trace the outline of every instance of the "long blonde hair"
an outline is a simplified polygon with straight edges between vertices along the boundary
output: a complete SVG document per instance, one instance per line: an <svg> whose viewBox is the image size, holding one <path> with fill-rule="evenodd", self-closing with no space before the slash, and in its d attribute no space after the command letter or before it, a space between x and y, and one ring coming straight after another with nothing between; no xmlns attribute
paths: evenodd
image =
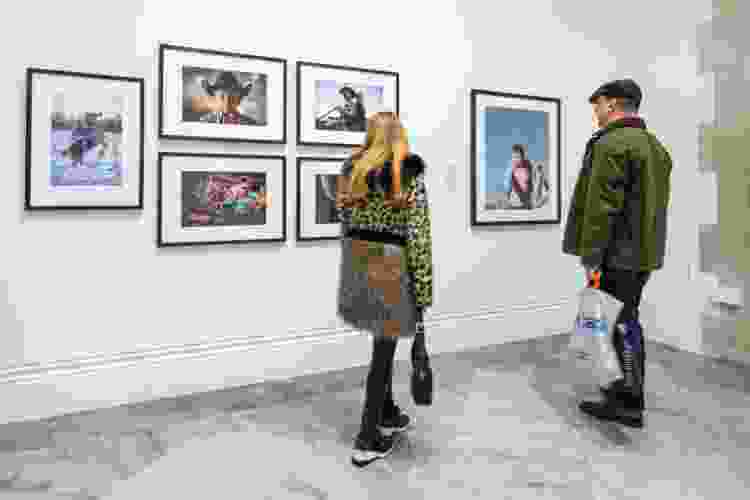
<svg viewBox="0 0 750 500"><path fill-rule="evenodd" d="M367 174L372 170L383 166L386 161L393 161L396 154L409 146L406 131L396 114L391 112L380 112L368 118L366 138L362 148L359 152L352 156L353 164L351 179L351 189L353 193L362 194L368 192Z"/></svg>

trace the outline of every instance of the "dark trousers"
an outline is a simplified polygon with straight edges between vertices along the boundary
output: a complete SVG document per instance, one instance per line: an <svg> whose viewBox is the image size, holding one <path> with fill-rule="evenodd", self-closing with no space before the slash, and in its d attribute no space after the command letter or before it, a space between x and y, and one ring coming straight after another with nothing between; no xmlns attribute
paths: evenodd
<svg viewBox="0 0 750 500"><path fill-rule="evenodd" d="M613 384L617 396L622 399L626 406L643 410L644 406L645 358L645 340L639 320L639 310L643 289L652 274L647 271L633 271L611 268L604 266L601 274L600 289L623 302L623 307L617 319L613 341L620 365L625 373L625 379L617 381ZM631 350L635 350L632 360L626 360L625 347L626 342L632 346ZM625 333L617 327L622 325L627 329Z"/></svg>

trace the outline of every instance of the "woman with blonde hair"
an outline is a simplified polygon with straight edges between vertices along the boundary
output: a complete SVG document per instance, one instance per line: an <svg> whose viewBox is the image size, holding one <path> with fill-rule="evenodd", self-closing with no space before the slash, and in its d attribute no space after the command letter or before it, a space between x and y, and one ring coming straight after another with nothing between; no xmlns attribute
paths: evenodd
<svg viewBox="0 0 750 500"><path fill-rule="evenodd" d="M397 341L400 337L414 337L418 329L422 332L423 309L432 305L432 266L430 221L424 176L425 164L418 155L410 153L405 129L395 113L381 112L368 119L365 143L345 162L338 180L337 205L342 226L342 255L338 299L338 315L351 327L369 333L373 338L373 352L366 383L365 399L360 430L355 439L352 461L354 465L363 466L388 455L393 449L393 434L409 428L410 418L394 403L392 389L393 362Z"/></svg>

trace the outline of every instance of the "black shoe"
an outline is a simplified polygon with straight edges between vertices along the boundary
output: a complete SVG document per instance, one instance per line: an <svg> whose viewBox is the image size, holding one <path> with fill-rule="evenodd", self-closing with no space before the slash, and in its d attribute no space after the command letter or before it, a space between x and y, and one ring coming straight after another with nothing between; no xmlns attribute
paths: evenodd
<svg viewBox="0 0 750 500"><path fill-rule="evenodd" d="M645 398L642 391L635 395L632 391L628 391L624 386L623 381L619 380L613 383L608 387L600 387L599 390L605 401L616 400L623 401L626 408L631 409L636 409L642 412L645 410Z"/></svg>
<svg viewBox="0 0 750 500"><path fill-rule="evenodd" d="M579 409L583 412L591 416L601 420L617 422L629 427L636 428L641 428L644 426L643 417L643 411L635 409L627 409L622 406L609 401L600 402L584 401L579 404Z"/></svg>
<svg viewBox="0 0 750 500"><path fill-rule="evenodd" d="M368 438L360 434L355 440L353 453L351 458L352 464L358 467L363 467L379 459L386 457L392 452L394 443L392 437L383 435L379 433L372 437Z"/></svg>
<svg viewBox="0 0 750 500"><path fill-rule="evenodd" d="M397 432L401 432L409 428L411 421L410 417L406 414L402 412L398 406L394 404L389 411L383 413L383 417L379 429L384 435L389 436Z"/></svg>

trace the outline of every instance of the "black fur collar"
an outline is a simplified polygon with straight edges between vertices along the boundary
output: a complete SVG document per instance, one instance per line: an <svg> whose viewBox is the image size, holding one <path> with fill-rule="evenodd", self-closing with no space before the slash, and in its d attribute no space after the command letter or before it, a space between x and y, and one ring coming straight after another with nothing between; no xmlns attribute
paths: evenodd
<svg viewBox="0 0 750 500"><path fill-rule="evenodd" d="M422 158L418 154L410 153L402 162L402 175L407 176L417 176L425 171L426 165ZM348 175L353 167L353 162L351 157L344 163L343 170L344 175ZM392 165L391 161L386 161L383 167L384 171L390 172L391 166Z"/></svg>
<svg viewBox="0 0 750 500"><path fill-rule="evenodd" d="M368 173L367 180L368 187L370 191L378 191L379 187L387 190L391 190L392 176L392 161L386 161L381 169L372 170ZM425 169L425 164L419 155L414 154L410 154L402 161L401 172L402 183L407 182L423 173Z"/></svg>
<svg viewBox="0 0 750 500"><path fill-rule="evenodd" d="M418 154L410 153L402 162L402 175L405 177L415 177L421 174L425 171L426 166L422 158ZM384 169L390 170L392 164L391 161L387 161L384 166Z"/></svg>

